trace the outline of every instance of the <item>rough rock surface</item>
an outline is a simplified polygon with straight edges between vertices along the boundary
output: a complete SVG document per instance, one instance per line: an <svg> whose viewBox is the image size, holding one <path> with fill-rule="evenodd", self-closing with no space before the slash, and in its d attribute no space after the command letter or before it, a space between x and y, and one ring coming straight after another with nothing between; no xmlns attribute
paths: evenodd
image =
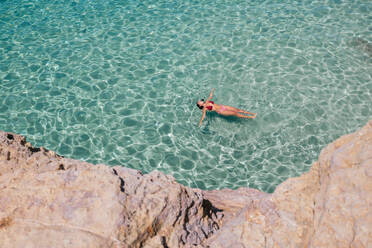
<svg viewBox="0 0 372 248"><path fill-rule="evenodd" d="M314 163L310 171L297 178L291 178L279 185L273 194L266 194L243 188L236 191L228 190L205 192L203 196L211 201L214 206L222 210L233 212L232 217L225 221L221 228L217 233L207 240L205 244L211 247L362 247L372 247L372 120L365 127L353 134L343 136L322 150L318 162Z"/></svg>
<svg viewBox="0 0 372 248"><path fill-rule="evenodd" d="M110 167L103 165L93 165L80 161L64 158L42 148L34 148L21 136L12 133L0 132L0 247L230 247L372 247L372 120L365 127L353 134L343 136L323 149L319 158L310 171L297 178L292 178L279 185L272 195L254 189L244 188L233 190L202 191L185 187L175 182L173 178L156 171L144 176L138 171L122 167Z"/></svg>
<svg viewBox="0 0 372 248"><path fill-rule="evenodd" d="M0 247L177 247L197 245L218 230L218 222L221 217L207 200L203 198L200 190L193 190L176 183L173 178L156 171L143 176L139 171L121 167L110 167L103 165L93 165L75 160L64 158L42 148L33 148L22 136L1 132L0 137Z"/></svg>

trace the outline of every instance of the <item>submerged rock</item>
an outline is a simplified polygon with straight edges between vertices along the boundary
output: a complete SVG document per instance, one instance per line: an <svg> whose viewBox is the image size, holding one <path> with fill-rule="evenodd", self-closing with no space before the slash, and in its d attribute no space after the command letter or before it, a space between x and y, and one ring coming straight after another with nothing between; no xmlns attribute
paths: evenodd
<svg viewBox="0 0 372 248"><path fill-rule="evenodd" d="M173 178L157 171L144 175L135 170L116 166L94 165L71 159L64 158L43 148L34 148L22 136L10 133L0 132L0 247L230 247L372 247L372 160L372 120L365 127L353 134L343 136L325 148L311 170L300 177L289 179L277 187L274 193L270 194L247 188L204 191L189 188L179 184Z"/></svg>
<svg viewBox="0 0 372 248"><path fill-rule="evenodd" d="M366 53L370 57L372 57L372 43L365 39L358 37L351 41L351 45L354 47L358 48Z"/></svg>

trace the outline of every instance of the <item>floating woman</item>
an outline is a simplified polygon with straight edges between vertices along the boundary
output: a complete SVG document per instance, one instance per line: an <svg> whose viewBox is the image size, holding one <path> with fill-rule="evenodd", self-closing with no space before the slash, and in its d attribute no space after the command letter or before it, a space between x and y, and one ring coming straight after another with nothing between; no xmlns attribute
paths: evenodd
<svg viewBox="0 0 372 248"><path fill-rule="evenodd" d="M217 104L212 101L211 100L213 96L213 93L215 89L213 88L210 93L209 96L205 102L204 103L204 99L202 99L197 102L197 106L204 111L203 112L201 119L199 123L199 128L202 124L202 122L205 117L207 109L209 111L214 111L221 115L228 116L235 116L241 118L249 118L253 119L255 118L257 114L226 105L218 104Z"/></svg>

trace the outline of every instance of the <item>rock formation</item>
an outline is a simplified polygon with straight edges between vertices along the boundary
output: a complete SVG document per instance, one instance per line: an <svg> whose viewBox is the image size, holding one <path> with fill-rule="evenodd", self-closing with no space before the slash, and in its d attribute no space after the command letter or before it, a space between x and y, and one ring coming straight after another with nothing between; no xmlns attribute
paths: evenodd
<svg viewBox="0 0 372 248"><path fill-rule="evenodd" d="M323 149L318 160L308 172L299 177L289 179L277 187L274 193L270 194L247 188L204 191L189 188L176 183L173 177L165 175L157 171L143 176L139 171L117 166L93 165L80 161L64 158L43 148L34 148L22 136L10 133L0 132L0 247L230 247L372 247L372 171L372 120L366 126L353 134L343 136Z"/></svg>

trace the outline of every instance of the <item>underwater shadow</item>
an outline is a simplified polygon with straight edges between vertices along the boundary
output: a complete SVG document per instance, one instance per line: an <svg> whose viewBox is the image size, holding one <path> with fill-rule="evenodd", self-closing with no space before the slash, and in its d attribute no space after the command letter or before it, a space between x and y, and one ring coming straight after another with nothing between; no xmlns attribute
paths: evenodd
<svg viewBox="0 0 372 248"><path fill-rule="evenodd" d="M207 113L209 118L212 120L214 120L216 118L221 118L227 121L227 122L234 123L245 123L247 121L252 120L254 119L249 119L241 118L234 116L229 116L219 115L219 114L215 112L210 112L212 113Z"/></svg>

